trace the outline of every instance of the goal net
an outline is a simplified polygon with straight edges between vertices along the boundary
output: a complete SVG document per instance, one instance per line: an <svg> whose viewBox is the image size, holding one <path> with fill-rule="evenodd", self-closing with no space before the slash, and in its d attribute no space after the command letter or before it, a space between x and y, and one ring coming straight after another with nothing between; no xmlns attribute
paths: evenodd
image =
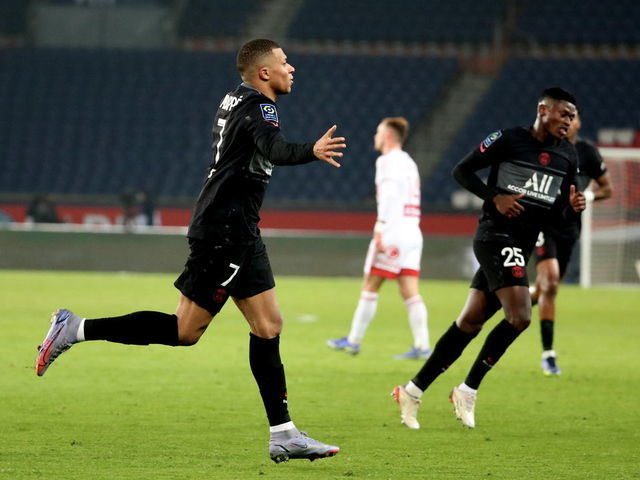
<svg viewBox="0 0 640 480"><path fill-rule="evenodd" d="M587 288L593 285L640 285L640 148L600 148L600 152L605 160L614 191L611 198L597 202L590 202L582 216L583 227L580 243L580 284Z"/></svg>

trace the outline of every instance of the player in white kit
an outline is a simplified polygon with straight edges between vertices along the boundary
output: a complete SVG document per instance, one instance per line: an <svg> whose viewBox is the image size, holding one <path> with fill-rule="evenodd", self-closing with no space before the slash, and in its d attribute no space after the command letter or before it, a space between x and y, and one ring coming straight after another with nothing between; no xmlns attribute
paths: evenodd
<svg viewBox="0 0 640 480"><path fill-rule="evenodd" d="M400 293L407 308L409 322L413 336L413 346L409 351L394 358L401 359L425 359L431 354L427 324L428 313L419 291L419 274L423 240L420 228L420 177L415 161L401 148L409 130L408 121L402 117L387 117L380 122L374 137L374 148L381 154L376 161L376 178L377 219L365 261L363 285L358 305L354 313L349 336L327 340L328 347L355 355L360 352L360 345L367 329L376 312L378 299L378 291L386 279L398 280Z"/></svg>

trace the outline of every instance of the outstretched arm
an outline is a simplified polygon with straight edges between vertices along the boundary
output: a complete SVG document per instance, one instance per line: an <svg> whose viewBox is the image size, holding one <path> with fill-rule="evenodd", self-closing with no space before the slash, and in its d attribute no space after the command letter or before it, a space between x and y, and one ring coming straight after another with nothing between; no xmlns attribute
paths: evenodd
<svg viewBox="0 0 640 480"><path fill-rule="evenodd" d="M258 148L274 165L285 166L302 165L319 159L339 168L340 164L333 159L333 157L342 157L344 153L337 151L346 148L344 137L331 137L337 127L334 125L321 137L313 144L309 143L301 144L290 143L285 140L282 134L279 130L271 129L266 130L257 136L256 141Z"/></svg>

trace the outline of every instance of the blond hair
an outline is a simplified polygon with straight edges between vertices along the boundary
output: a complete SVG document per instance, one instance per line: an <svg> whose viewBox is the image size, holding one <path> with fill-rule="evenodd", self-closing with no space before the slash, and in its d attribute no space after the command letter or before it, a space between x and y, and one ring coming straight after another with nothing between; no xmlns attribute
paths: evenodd
<svg viewBox="0 0 640 480"><path fill-rule="evenodd" d="M403 117L387 117L382 120L383 124L393 130L396 135L399 142L404 143L409 131L409 123L407 119Z"/></svg>

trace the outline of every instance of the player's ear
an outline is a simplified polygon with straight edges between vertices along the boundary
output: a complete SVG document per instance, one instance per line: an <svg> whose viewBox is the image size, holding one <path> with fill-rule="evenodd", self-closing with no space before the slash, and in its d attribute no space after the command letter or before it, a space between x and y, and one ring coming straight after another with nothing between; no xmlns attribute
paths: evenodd
<svg viewBox="0 0 640 480"><path fill-rule="evenodd" d="M266 66L264 67L260 67L258 71L258 76L261 80L268 81L270 77L269 70Z"/></svg>
<svg viewBox="0 0 640 480"><path fill-rule="evenodd" d="M538 113L540 116L545 114L547 111L547 106L546 104L541 102L541 103L538 104Z"/></svg>

